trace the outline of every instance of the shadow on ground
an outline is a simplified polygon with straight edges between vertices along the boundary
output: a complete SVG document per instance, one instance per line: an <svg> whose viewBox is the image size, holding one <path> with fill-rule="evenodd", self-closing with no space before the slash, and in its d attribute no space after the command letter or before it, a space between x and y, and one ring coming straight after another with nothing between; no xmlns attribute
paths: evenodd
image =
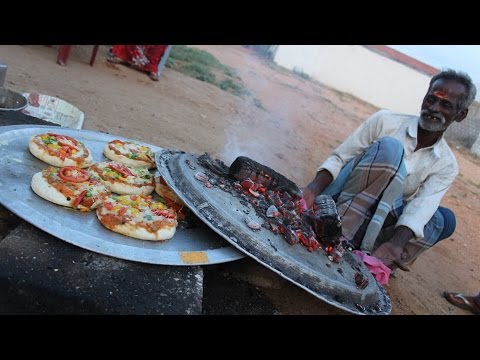
<svg viewBox="0 0 480 360"><path fill-rule="evenodd" d="M276 315L280 313L261 291L257 287L246 282L235 278L228 274L223 265L214 265L205 267L204 268L203 306L202 315Z"/></svg>

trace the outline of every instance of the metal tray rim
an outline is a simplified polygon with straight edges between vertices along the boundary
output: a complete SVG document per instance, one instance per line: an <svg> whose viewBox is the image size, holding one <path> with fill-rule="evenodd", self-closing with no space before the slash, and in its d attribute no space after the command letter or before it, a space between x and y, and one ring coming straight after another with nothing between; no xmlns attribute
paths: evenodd
<svg viewBox="0 0 480 360"><path fill-rule="evenodd" d="M318 298L330 304L347 312L358 315L369 315L366 313L361 311L353 306L345 305L336 301L328 296L324 296L294 280L287 276L279 270L266 263L245 249L237 243L236 239L232 239L228 235L224 233L208 220L189 198L182 193L173 180L169 171L166 171L163 175L168 184L196 215L210 227L214 231L224 238L232 245L262 265L268 268L287 280L293 283ZM391 313L392 305L387 293L383 287L375 281L375 286L379 295L379 299L383 300L383 309L375 315L387 315ZM161 165L164 162L168 162L167 158L171 155L167 153L187 154L185 152L172 149L164 149L165 158L162 159L162 153L157 153L156 158L157 166ZM166 167L161 168L166 169Z"/></svg>
<svg viewBox="0 0 480 360"><path fill-rule="evenodd" d="M46 232L62 240L85 249L102 254L127 260L159 265L167 265L188 266L216 264L240 259L246 256L225 241L226 246L214 249L180 250L161 250L162 243L155 244L141 240L133 239L112 232L98 223L102 237L92 235L85 226L80 229L62 229L61 225L46 214L39 211L35 204L27 204L21 197L20 192L14 191L1 191L0 196L0 203L8 209L26 221ZM78 137L84 142L84 136L109 141L115 139L134 142L147 145L157 152L164 149L141 141L129 139L121 136L109 134L88 130L79 130L56 126L38 125L12 125L0 127L0 139L2 140L9 136L9 141L13 141L18 134L25 136L35 133L50 131ZM93 223L98 222L95 213L76 213L79 219ZM49 203L54 212L67 216L76 211ZM32 158L31 162L43 167L49 166L30 155ZM195 252L202 252L206 255L195 261ZM0 182L5 182L5 175L0 174ZM30 176L28 180L28 191L33 193L30 187ZM25 143L25 150L29 155L28 146ZM6 166L4 159L0 159L1 163ZM4 144L0 143L0 154ZM46 201L38 198L41 202Z"/></svg>

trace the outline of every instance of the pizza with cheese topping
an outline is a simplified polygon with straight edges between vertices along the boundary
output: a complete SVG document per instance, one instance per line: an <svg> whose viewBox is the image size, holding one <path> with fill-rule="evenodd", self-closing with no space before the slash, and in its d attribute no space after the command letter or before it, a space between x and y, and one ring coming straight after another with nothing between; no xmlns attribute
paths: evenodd
<svg viewBox="0 0 480 360"><path fill-rule="evenodd" d="M97 163L88 168L88 170L92 178L97 179L103 182L103 184L113 192L119 194L142 195L148 195L152 193L154 189L154 178L153 176L146 167L132 168L115 161L108 162Z"/></svg>
<svg viewBox="0 0 480 360"><path fill-rule="evenodd" d="M104 148L104 154L108 159L116 161L131 167L147 167L148 169L152 169L156 167L154 158L154 154L150 147L130 142L125 142L117 139L109 142Z"/></svg>
<svg viewBox="0 0 480 360"><path fill-rule="evenodd" d="M187 209L184 202L180 199L176 193L170 188L161 175L157 172L154 177L155 183L155 192L161 197L163 202L169 207L174 209L177 213L177 217L181 220L184 220Z"/></svg>
<svg viewBox="0 0 480 360"><path fill-rule="evenodd" d="M91 153L87 147L81 142L69 136L52 133L45 133L43 134L36 135L29 139L29 150L34 156L50 165L59 167L66 166L76 166L82 168L90 166L93 162Z"/></svg>
<svg viewBox="0 0 480 360"><path fill-rule="evenodd" d="M151 196L123 195L112 195L106 198L102 205L99 206L96 211L97 217L104 226L112 231L131 237L144 240L159 241L164 241L172 238L176 232L177 222L177 217L175 211L162 203L154 201Z"/></svg>
<svg viewBox="0 0 480 360"><path fill-rule="evenodd" d="M69 166L58 168L50 165L49 167L33 175L31 182L31 188L37 195L47 200L56 204L84 211L90 211L100 205L111 192L98 180L92 179L87 171L78 167Z"/></svg>

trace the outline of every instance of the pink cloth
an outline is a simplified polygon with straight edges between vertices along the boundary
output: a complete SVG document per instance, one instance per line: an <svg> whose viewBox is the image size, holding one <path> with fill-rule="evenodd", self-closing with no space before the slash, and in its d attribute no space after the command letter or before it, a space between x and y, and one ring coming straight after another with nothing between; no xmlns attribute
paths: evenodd
<svg viewBox="0 0 480 360"><path fill-rule="evenodd" d="M374 276L378 283L382 285L388 284L390 273L391 275L391 269L386 266L381 260L375 257L366 254L358 250L352 251L364 262L366 266L369 270Z"/></svg>

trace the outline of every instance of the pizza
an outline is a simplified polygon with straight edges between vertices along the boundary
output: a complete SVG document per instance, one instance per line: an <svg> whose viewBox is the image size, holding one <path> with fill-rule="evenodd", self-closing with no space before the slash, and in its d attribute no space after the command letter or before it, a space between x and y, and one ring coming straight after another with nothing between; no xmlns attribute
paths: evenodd
<svg viewBox="0 0 480 360"><path fill-rule="evenodd" d="M98 180L102 181L104 185L112 191L118 194L145 195L148 195L152 193L154 189L154 177L150 173L146 167L132 168L115 161L111 161L109 162L105 162L97 163L88 168L91 177Z"/></svg>
<svg viewBox="0 0 480 360"><path fill-rule="evenodd" d="M154 159L154 154L150 147L130 142L125 142L117 139L109 142L104 149L104 154L108 159L119 162L130 167L145 167L152 169L156 167Z"/></svg>
<svg viewBox="0 0 480 360"><path fill-rule="evenodd" d="M161 197L162 201L169 207L174 209L177 213L178 219L183 219L185 216L183 211L185 204L177 195L168 185L158 171L154 176L155 184L155 192Z"/></svg>
<svg viewBox="0 0 480 360"><path fill-rule="evenodd" d="M100 181L91 178L87 171L78 167L68 166L59 168L50 166L45 169L33 175L31 182L31 188L37 195L47 200L56 204L84 211L90 211L100 205L110 192Z"/></svg>
<svg viewBox="0 0 480 360"><path fill-rule="evenodd" d="M82 168L90 166L93 162L91 153L83 143L69 136L52 133L46 133L42 134L36 135L29 139L29 150L34 156L50 165L59 167L66 166L76 166Z"/></svg>
<svg viewBox="0 0 480 360"><path fill-rule="evenodd" d="M97 217L104 226L112 231L131 237L144 240L159 241L164 241L172 238L176 232L177 222L176 212L162 203L153 200L151 196L123 195L115 195L111 194L105 200L96 210Z"/></svg>

